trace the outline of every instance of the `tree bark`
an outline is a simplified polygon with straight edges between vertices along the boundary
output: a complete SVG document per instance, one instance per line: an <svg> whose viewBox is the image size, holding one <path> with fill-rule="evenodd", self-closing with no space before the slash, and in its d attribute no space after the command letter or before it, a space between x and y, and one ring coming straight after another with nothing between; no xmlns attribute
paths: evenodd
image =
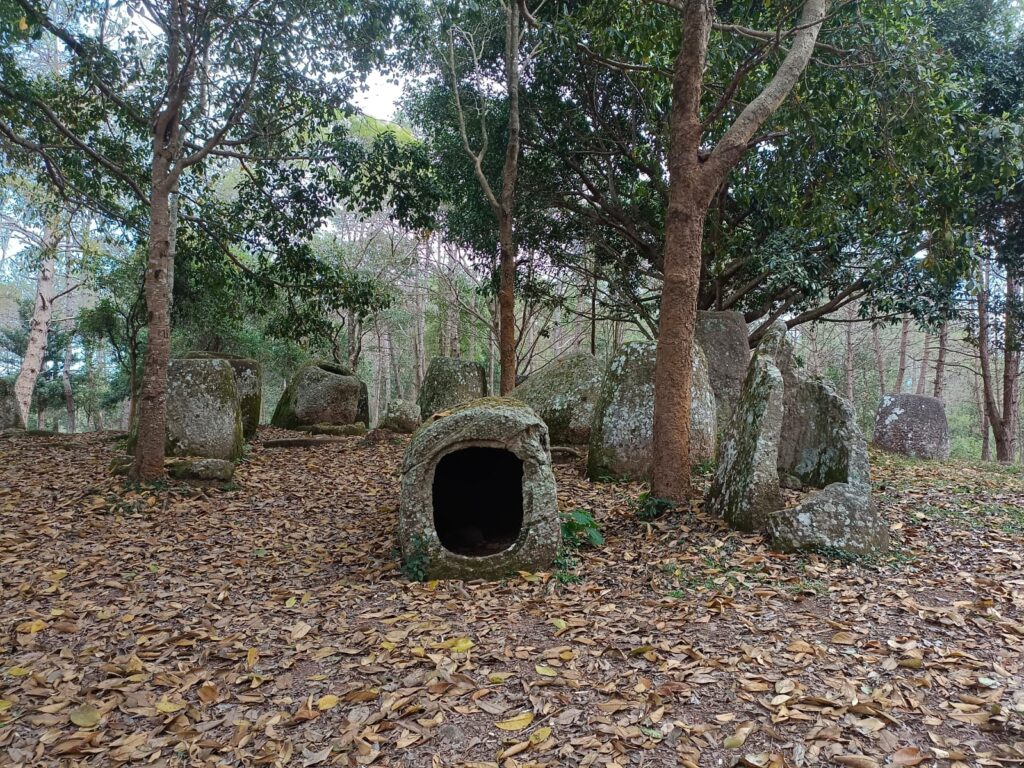
<svg viewBox="0 0 1024 768"><path fill-rule="evenodd" d="M886 385L886 370L879 329L876 325L872 325L872 340L877 372L878 378L880 398L885 396L887 392Z"/></svg>
<svg viewBox="0 0 1024 768"><path fill-rule="evenodd" d="M924 395L926 390L926 383L929 367L930 353L931 335L929 331L926 331L924 336L922 354L916 386L915 394L920 395Z"/></svg>
<svg viewBox="0 0 1024 768"><path fill-rule="evenodd" d="M73 435L76 431L76 411L74 397L71 380L71 367L73 362L72 347L72 340L69 338L65 351L62 373L63 390L64 394L67 414L67 432Z"/></svg>
<svg viewBox="0 0 1024 768"><path fill-rule="evenodd" d="M847 321L845 329L846 344L845 359L845 379L847 400L852 404L854 401L854 375L855 371L854 360L853 327L852 317L853 319L852 304L847 312Z"/></svg>
<svg viewBox="0 0 1024 768"><path fill-rule="evenodd" d="M1005 282L1005 300L1004 325L1005 331L1004 346L1002 424L1001 422L1002 441L997 440L997 461L1011 463L1015 460L1018 437L1019 405L1020 343L1017 325L1016 309L1019 299L1019 288L1016 277L1012 272L1008 272Z"/></svg>
<svg viewBox="0 0 1024 768"><path fill-rule="evenodd" d="M673 70L670 145L668 167L670 179L665 231L664 265L655 372L654 418L652 444L651 495L677 503L686 501L690 492L690 464L689 455L693 345L702 258L703 226L714 195L751 145L757 132L789 95L810 60L830 0L806 0L791 46L772 79L743 109L709 153L705 145L701 108L704 74L714 14L714 0L682 0L682 39Z"/></svg>
<svg viewBox="0 0 1024 768"><path fill-rule="evenodd" d="M948 324L944 323L941 328L939 338L939 343L935 368L933 390L933 396L940 399L944 396L945 373L945 368L948 349Z"/></svg>
<svg viewBox="0 0 1024 768"><path fill-rule="evenodd" d="M906 315L902 318L899 351L899 360L897 374L895 382L894 392L898 394L902 392L906 374L908 345L910 328L910 319Z"/></svg>
<svg viewBox="0 0 1024 768"><path fill-rule="evenodd" d="M33 393L45 359L50 321L52 317L54 294L55 251L59 242L59 227L50 226L43 239L43 252L36 286L33 313L30 323L26 350L22 359L20 370L14 385L15 396L23 423L27 428Z"/></svg>

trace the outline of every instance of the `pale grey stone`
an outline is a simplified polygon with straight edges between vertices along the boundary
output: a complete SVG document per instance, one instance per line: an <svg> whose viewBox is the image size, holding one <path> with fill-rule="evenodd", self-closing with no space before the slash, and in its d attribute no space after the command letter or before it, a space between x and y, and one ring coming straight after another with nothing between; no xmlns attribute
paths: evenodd
<svg viewBox="0 0 1024 768"><path fill-rule="evenodd" d="M888 451L919 459L945 459L949 457L950 447L947 417L943 400L934 397L911 394L892 394L882 397L876 413L873 441L876 446Z"/></svg>
<svg viewBox="0 0 1024 768"><path fill-rule="evenodd" d="M764 529L771 513L784 506L777 464L783 416L784 388L782 374L769 358L754 356L730 423L719 444L716 461L716 473L707 496L707 509L712 513L723 517L731 527L750 532Z"/></svg>
<svg viewBox="0 0 1024 768"><path fill-rule="evenodd" d="M206 459L183 459L168 463L167 468L169 474L174 478L189 480L229 482L233 477L235 469L235 463L226 460L204 458Z"/></svg>
<svg viewBox="0 0 1024 768"><path fill-rule="evenodd" d="M538 414L548 427L551 442L555 445L571 446L588 444L590 440L595 407L600 395L605 368L594 356L583 351L550 363L540 371L529 376L526 381L515 388L510 396L526 403Z"/></svg>
<svg viewBox="0 0 1024 768"><path fill-rule="evenodd" d="M272 420L274 426L290 429L306 426L323 425L346 425L360 422L369 423L367 386L346 367L326 362L311 362L302 367L288 383L275 410Z"/></svg>
<svg viewBox="0 0 1024 768"><path fill-rule="evenodd" d="M459 406L432 417L415 433L405 454L401 479L399 540L406 564L422 568L427 578L500 578L520 570L533 571L549 567L557 553L561 535L554 476L551 469L547 427L526 404L507 398L484 398ZM472 470L459 475L452 472L469 455L475 460ZM521 510L521 523L515 518L516 510ZM444 507L435 509L435 498Z"/></svg>
<svg viewBox="0 0 1024 768"><path fill-rule="evenodd" d="M248 441L255 435L261 418L262 398L262 368L258 361L240 356L224 353L201 351L193 351L184 355L182 359L224 359L231 365L234 373L239 396L239 405L241 410L244 436Z"/></svg>
<svg viewBox="0 0 1024 768"><path fill-rule="evenodd" d="M656 346L653 342L632 342L624 345L608 364L599 401L595 409L588 458L588 475L591 479L616 478L646 479L651 474ZM690 464L696 466L713 459L716 447L717 415L715 399L711 389L706 358L699 346L694 345L691 387Z"/></svg>
<svg viewBox="0 0 1024 768"><path fill-rule="evenodd" d="M695 331L697 342L707 356L710 384L716 400L718 426L720 434L728 427L733 412L740 398L751 356L747 324L742 313L733 311L699 311Z"/></svg>
<svg viewBox="0 0 1024 768"><path fill-rule="evenodd" d="M226 360L178 360L170 360L168 371L167 422L167 454L177 456L192 456L232 460L242 456L243 437L237 388L233 369Z"/></svg>
<svg viewBox="0 0 1024 768"><path fill-rule="evenodd" d="M417 401L423 418L473 400L487 396L488 392L486 374L482 365L474 361L444 357L438 357L431 360L424 378Z"/></svg>
<svg viewBox="0 0 1024 768"><path fill-rule="evenodd" d="M14 385L13 381L4 379L0 379L0 430L5 429L24 429L25 425L22 422L20 409L15 396Z"/></svg>
<svg viewBox="0 0 1024 768"><path fill-rule="evenodd" d="M384 416L380 423L379 427L396 433L409 434L413 433L422 422L420 407L415 401L395 399L389 402L386 408Z"/></svg>

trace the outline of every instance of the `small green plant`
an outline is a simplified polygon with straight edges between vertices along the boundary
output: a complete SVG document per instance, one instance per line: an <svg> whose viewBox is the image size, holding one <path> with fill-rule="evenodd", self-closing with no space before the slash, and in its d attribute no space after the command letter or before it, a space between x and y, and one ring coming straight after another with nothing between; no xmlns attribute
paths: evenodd
<svg viewBox="0 0 1024 768"><path fill-rule="evenodd" d="M427 542L424 536L415 536L412 540L412 549L409 555L403 561L401 568L403 574L410 580L420 582L425 581L427 576L428 558Z"/></svg>
<svg viewBox="0 0 1024 768"><path fill-rule="evenodd" d="M563 546L574 550L578 549L585 543L592 547L597 548L603 546L605 541L597 523L589 511L580 508L561 514L561 525Z"/></svg>
<svg viewBox="0 0 1024 768"><path fill-rule="evenodd" d="M636 517L643 522L650 522L659 518L671 512L676 508L676 504L672 501L654 496L648 492L642 494L638 497L636 509Z"/></svg>
<svg viewBox="0 0 1024 768"><path fill-rule="evenodd" d="M712 459L705 459L698 464L694 469L694 473L700 476L711 476L715 473L716 467L716 462Z"/></svg>

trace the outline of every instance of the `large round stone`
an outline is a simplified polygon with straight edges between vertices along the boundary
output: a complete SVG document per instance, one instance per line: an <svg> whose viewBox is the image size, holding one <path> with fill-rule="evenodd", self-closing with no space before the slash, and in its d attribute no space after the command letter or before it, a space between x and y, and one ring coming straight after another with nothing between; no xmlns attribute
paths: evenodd
<svg viewBox="0 0 1024 768"><path fill-rule="evenodd" d="M632 342L624 345L608 364L599 402L595 410L588 459L588 474L591 479L612 478L645 479L649 477L652 460L652 450L656 345L652 342ZM694 345L691 387L690 463L694 466L713 460L715 454L717 425L716 404L710 385L706 359L699 346Z"/></svg>
<svg viewBox="0 0 1024 768"><path fill-rule="evenodd" d="M417 401L424 418L472 400L484 397L488 394L486 374L482 365L473 361L444 357L431 359Z"/></svg>
<svg viewBox="0 0 1024 768"><path fill-rule="evenodd" d="M301 368L289 382L277 405L271 422L274 426L289 429L318 425L344 425L358 423L369 424L367 386L346 367L327 362L311 362Z"/></svg>
<svg viewBox="0 0 1024 768"><path fill-rule="evenodd" d="M170 361L168 369L167 424L167 454L178 456L193 456L218 459L235 460L241 456L244 444L237 388L233 369L226 360L191 360L178 359Z"/></svg>
<svg viewBox="0 0 1024 768"><path fill-rule="evenodd" d="M406 452L402 469L399 540L408 572L427 578L501 578L520 570L533 571L549 567L558 552L561 533L554 476L551 469L547 427L527 405L508 398L483 398L435 416L416 432Z"/></svg>
<svg viewBox="0 0 1024 768"><path fill-rule="evenodd" d="M587 445L590 440L595 407L599 398L604 374L604 367L593 355L583 352L552 362L514 389L510 396L526 403L538 414L548 427L550 438L554 445Z"/></svg>
<svg viewBox="0 0 1024 768"><path fill-rule="evenodd" d="M260 422L262 402L262 372L260 363L256 360L226 353L199 351L193 351L184 355L183 359L224 359L232 366L238 391L244 437L249 440L255 435Z"/></svg>
<svg viewBox="0 0 1024 768"><path fill-rule="evenodd" d="M922 459L948 459L950 449L947 419L944 402L940 399L928 396L911 394L893 394L884 396L881 400L876 413L873 443L880 448L910 457Z"/></svg>

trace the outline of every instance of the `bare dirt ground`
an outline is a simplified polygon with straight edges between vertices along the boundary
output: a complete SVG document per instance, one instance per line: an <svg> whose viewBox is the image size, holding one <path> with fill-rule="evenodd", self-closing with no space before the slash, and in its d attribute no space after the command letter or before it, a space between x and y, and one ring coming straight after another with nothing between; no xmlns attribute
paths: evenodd
<svg viewBox="0 0 1024 768"><path fill-rule="evenodd" d="M736 534L696 509L644 525L634 516L638 485L591 484L571 465L557 468L561 509L590 509L606 534L605 548L579 552L577 567L554 574L519 574L497 583L410 583L399 570L394 536L402 439L351 439L327 447L264 449L260 441L283 433L264 429L230 489L128 488L107 469L119 445L108 436L0 438L0 766L310 766L624 766L1010 765L1024 762L1024 477L999 467L953 462L923 464L873 455L876 498L893 526L895 551L877 562L774 554L761 537Z"/></svg>

